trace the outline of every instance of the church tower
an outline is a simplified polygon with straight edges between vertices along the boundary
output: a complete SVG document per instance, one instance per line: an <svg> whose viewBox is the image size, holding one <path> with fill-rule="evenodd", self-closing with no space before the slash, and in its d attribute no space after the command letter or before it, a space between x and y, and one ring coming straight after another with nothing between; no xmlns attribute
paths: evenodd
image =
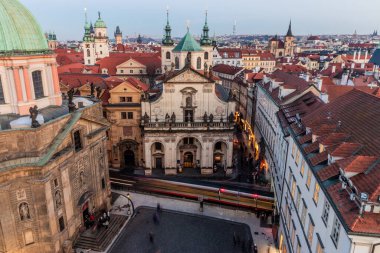
<svg viewBox="0 0 380 253"><path fill-rule="evenodd" d="M208 14L206 10L205 17L205 25L204 23L203 31L200 42L201 47L204 51L204 63L209 67L211 66L213 61L212 57L213 53L213 48L212 41L209 36L209 29L207 21Z"/></svg>
<svg viewBox="0 0 380 253"><path fill-rule="evenodd" d="M285 56L289 56L293 57L294 56L295 44L295 38L292 33L291 21L290 20L289 27L287 33L285 37Z"/></svg>
<svg viewBox="0 0 380 253"><path fill-rule="evenodd" d="M95 38L95 47L96 57L97 59L101 59L109 56L109 39L107 35L107 27L105 23L101 18L101 14L102 13L98 12L98 18L94 25L94 29L95 35L94 40Z"/></svg>
<svg viewBox="0 0 380 253"><path fill-rule="evenodd" d="M85 14L85 27L84 25L85 32L82 45L84 57L84 62L86 66L91 66L95 65L96 60L95 49L95 40L93 35L91 32L92 28L92 24L90 25L87 20L87 11Z"/></svg>
<svg viewBox="0 0 380 253"><path fill-rule="evenodd" d="M167 10L167 23L164 30L165 34L162 41L161 52L161 59L162 73L165 73L165 69L170 70L171 70L172 66L173 58L172 51L174 47L174 42L171 37L171 28L169 22L169 10Z"/></svg>
<svg viewBox="0 0 380 253"><path fill-rule="evenodd" d="M115 40L116 45L121 44L123 44L122 39L122 33L119 27L118 25L116 28L115 34L114 32Z"/></svg>

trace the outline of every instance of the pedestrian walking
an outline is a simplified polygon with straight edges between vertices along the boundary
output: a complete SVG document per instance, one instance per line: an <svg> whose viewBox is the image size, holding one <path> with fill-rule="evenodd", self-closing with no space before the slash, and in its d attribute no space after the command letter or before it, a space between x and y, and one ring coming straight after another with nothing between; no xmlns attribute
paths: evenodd
<svg viewBox="0 0 380 253"><path fill-rule="evenodd" d="M159 202L157 205L157 212L160 213L161 211L161 207Z"/></svg>
<svg viewBox="0 0 380 253"><path fill-rule="evenodd" d="M159 224L159 217L157 212L155 212L153 216L153 220L155 224Z"/></svg>
<svg viewBox="0 0 380 253"><path fill-rule="evenodd" d="M152 244L154 241L154 234L151 232L149 232L149 239Z"/></svg>

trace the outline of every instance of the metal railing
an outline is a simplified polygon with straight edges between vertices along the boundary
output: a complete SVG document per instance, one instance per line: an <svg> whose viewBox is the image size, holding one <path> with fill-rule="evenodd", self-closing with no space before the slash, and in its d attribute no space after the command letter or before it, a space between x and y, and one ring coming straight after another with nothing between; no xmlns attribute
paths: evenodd
<svg viewBox="0 0 380 253"><path fill-rule="evenodd" d="M226 122L207 122L209 123L201 122L178 122L174 123L164 122L152 122L148 123L145 123L144 126L145 129L153 128L154 129L173 129L182 128L180 129L187 128L203 128L208 129L206 128L215 129L233 129L234 125L234 123Z"/></svg>

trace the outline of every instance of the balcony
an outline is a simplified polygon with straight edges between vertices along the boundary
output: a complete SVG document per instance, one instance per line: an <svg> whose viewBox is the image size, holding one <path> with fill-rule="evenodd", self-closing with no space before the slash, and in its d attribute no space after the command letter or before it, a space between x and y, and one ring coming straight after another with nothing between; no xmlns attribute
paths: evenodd
<svg viewBox="0 0 380 253"><path fill-rule="evenodd" d="M150 122L151 123L143 123L142 126L143 126L145 131L176 131L180 130L195 131L219 130L233 130L234 128L234 123L226 122L207 122L209 123L201 122L178 122L174 123L162 122L158 122L154 123Z"/></svg>

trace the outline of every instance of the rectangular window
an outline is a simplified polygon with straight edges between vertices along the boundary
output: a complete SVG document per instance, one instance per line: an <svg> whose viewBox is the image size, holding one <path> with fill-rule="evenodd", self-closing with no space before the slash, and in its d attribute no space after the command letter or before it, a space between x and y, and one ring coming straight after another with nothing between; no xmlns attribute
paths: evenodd
<svg viewBox="0 0 380 253"><path fill-rule="evenodd" d="M341 226L337 217L335 217L333 224L331 238L337 248L338 243L340 230L340 226Z"/></svg>
<svg viewBox="0 0 380 253"><path fill-rule="evenodd" d="M75 131L74 134L74 147L76 152L80 151L82 149L82 145L80 131L78 130L79 131Z"/></svg>
<svg viewBox="0 0 380 253"><path fill-rule="evenodd" d="M192 138L184 138L184 144L186 144L190 145L194 144L194 138L190 137Z"/></svg>
<svg viewBox="0 0 380 253"><path fill-rule="evenodd" d="M307 207L305 202L304 199L302 199L303 203L303 207L301 215L301 221L303 226L305 226L306 219Z"/></svg>
<svg viewBox="0 0 380 253"><path fill-rule="evenodd" d="M127 117L128 115L128 119L133 119L133 112L128 112L128 113Z"/></svg>
<svg viewBox="0 0 380 253"><path fill-rule="evenodd" d="M133 70L130 70L130 73L133 74Z"/></svg>
<svg viewBox="0 0 380 253"><path fill-rule="evenodd" d="M291 187L291 194L293 198L294 201L296 189L296 182L294 176L293 179Z"/></svg>
<svg viewBox="0 0 380 253"><path fill-rule="evenodd" d="M104 190L106 187L105 178L103 177L101 181L102 189Z"/></svg>
<svg viewBox="0 0 380 253"><path fill-rule="evenodd" d="M329 202L328 202L326 198L324 205L324 207L322 215L322 219L324 222L326 226L327 226L329 214L330 206Z"/></svg>
<svg viewBox="0 0 380 253"><path fill-rule="evenodd" d="M64 218L62 217L60 217L59 220L59 224L60 232L62 232L65 228Z"/></svg>
<svg viewBox="0 0 380 253"><path fill-rule="evenodd" d="M319 195L320 187L317 181L315 183L315 187L313 197L313 201L314 199L315 204L318 204Z"/></svg>
<svg viewBox="0 0 380 253"><path fill-rule="evenodd" d="M300 155L300 151L298 150L297 149L295 161L296 165L300 164L299 163Z"/></svg>
<svg viewBox="0 0 380 253"><path fill-rule="evenodd" d="M306 185L308 189L310 189L311 177L312 171L311 173L311 168L308 169L307 177L307 181Z"/></svg>
<svg viewBox="0 0 380 253"><path fill-rule="evenodd" d="M41 71L35 71L33 72L32 73L32 77L34 88L35 98L38 99L44 97L43 84L42 79L42 75Z"/></svg>
<svg viewBox="0 0 380 253"><path fill-rule="evenodd" d="M124 70L120 70L120 73L123 74L124 72Z"/></svg>
<svg viewBox="0 0 380 253"><path fill-rule="evenodd" d="M292 157L295 157L296 144L294 143L293 142L292 151Z"/></svg>
<svg viewBox="0 0 380 253"><path fill-rule="evenodd" d="M121 112L121 119L127 119L127 112Z"/></svg>
<svg viewBox="0 0 380 253"><path fill-rule="evenodd" d="M126 102L132 102L132 97L126 97Z"/></svg>
<svg viewBox="0 0 380 253"><path fill-rule="evenodd" d="M314 226L315 226L313 221L309 213L309 224L308 233L307 237L310 244L311 246L313 241Z"/></svg>
<svg viewBox="0 0 380 253"><path fill-rule="evenodd" d="M126 97L118 97L120 98L120 102L126 102Z"/></svg>
<svg viewBox="0 0 380 253"><path fill-rule="evenodd" d="M139 70L139 73L142 74L143 72L143 70Z"/></svg>
<svg viewBox="0 0 380 253"><path fill-rule="evenodd" d="M155 150L157 151L158 150L162 150L162 144L158 142L156 142L155 145Z"/></svg>
<svg viewBox="0 0 380 253"><path fill-rule="evenodd" d="M302 160L301 165L300 173L303 178L305 167L305 160Z"/></svg>
<svg viewBox="0 0 380 253"><path fill-rule="evenodd" d="M3 90L1 76L0 79L0 104L4 104L5 102L4 94Z"/></svg>
<svg viewBox="0 0 380 253"><path fill-rule="evenodd" d="M58 179L56 179L58 178L54 179L53 183L54 181L54 187L58 187Z"/></svg>
<svg viewBox="0 0 380 253"><path fill-rule="evenodd" d="M123 129L123 135L126 136L132 136L133 134L133 127L131 126L124 126Z"/></svg>
<svg viewBox="0 0 380 253"><path fill-rule="evenodd" d="M296 207L299 212L300 208L299 210L300 207L301 193L300 189L299 189L297 185L298 190L296 202Z"/></svg>

